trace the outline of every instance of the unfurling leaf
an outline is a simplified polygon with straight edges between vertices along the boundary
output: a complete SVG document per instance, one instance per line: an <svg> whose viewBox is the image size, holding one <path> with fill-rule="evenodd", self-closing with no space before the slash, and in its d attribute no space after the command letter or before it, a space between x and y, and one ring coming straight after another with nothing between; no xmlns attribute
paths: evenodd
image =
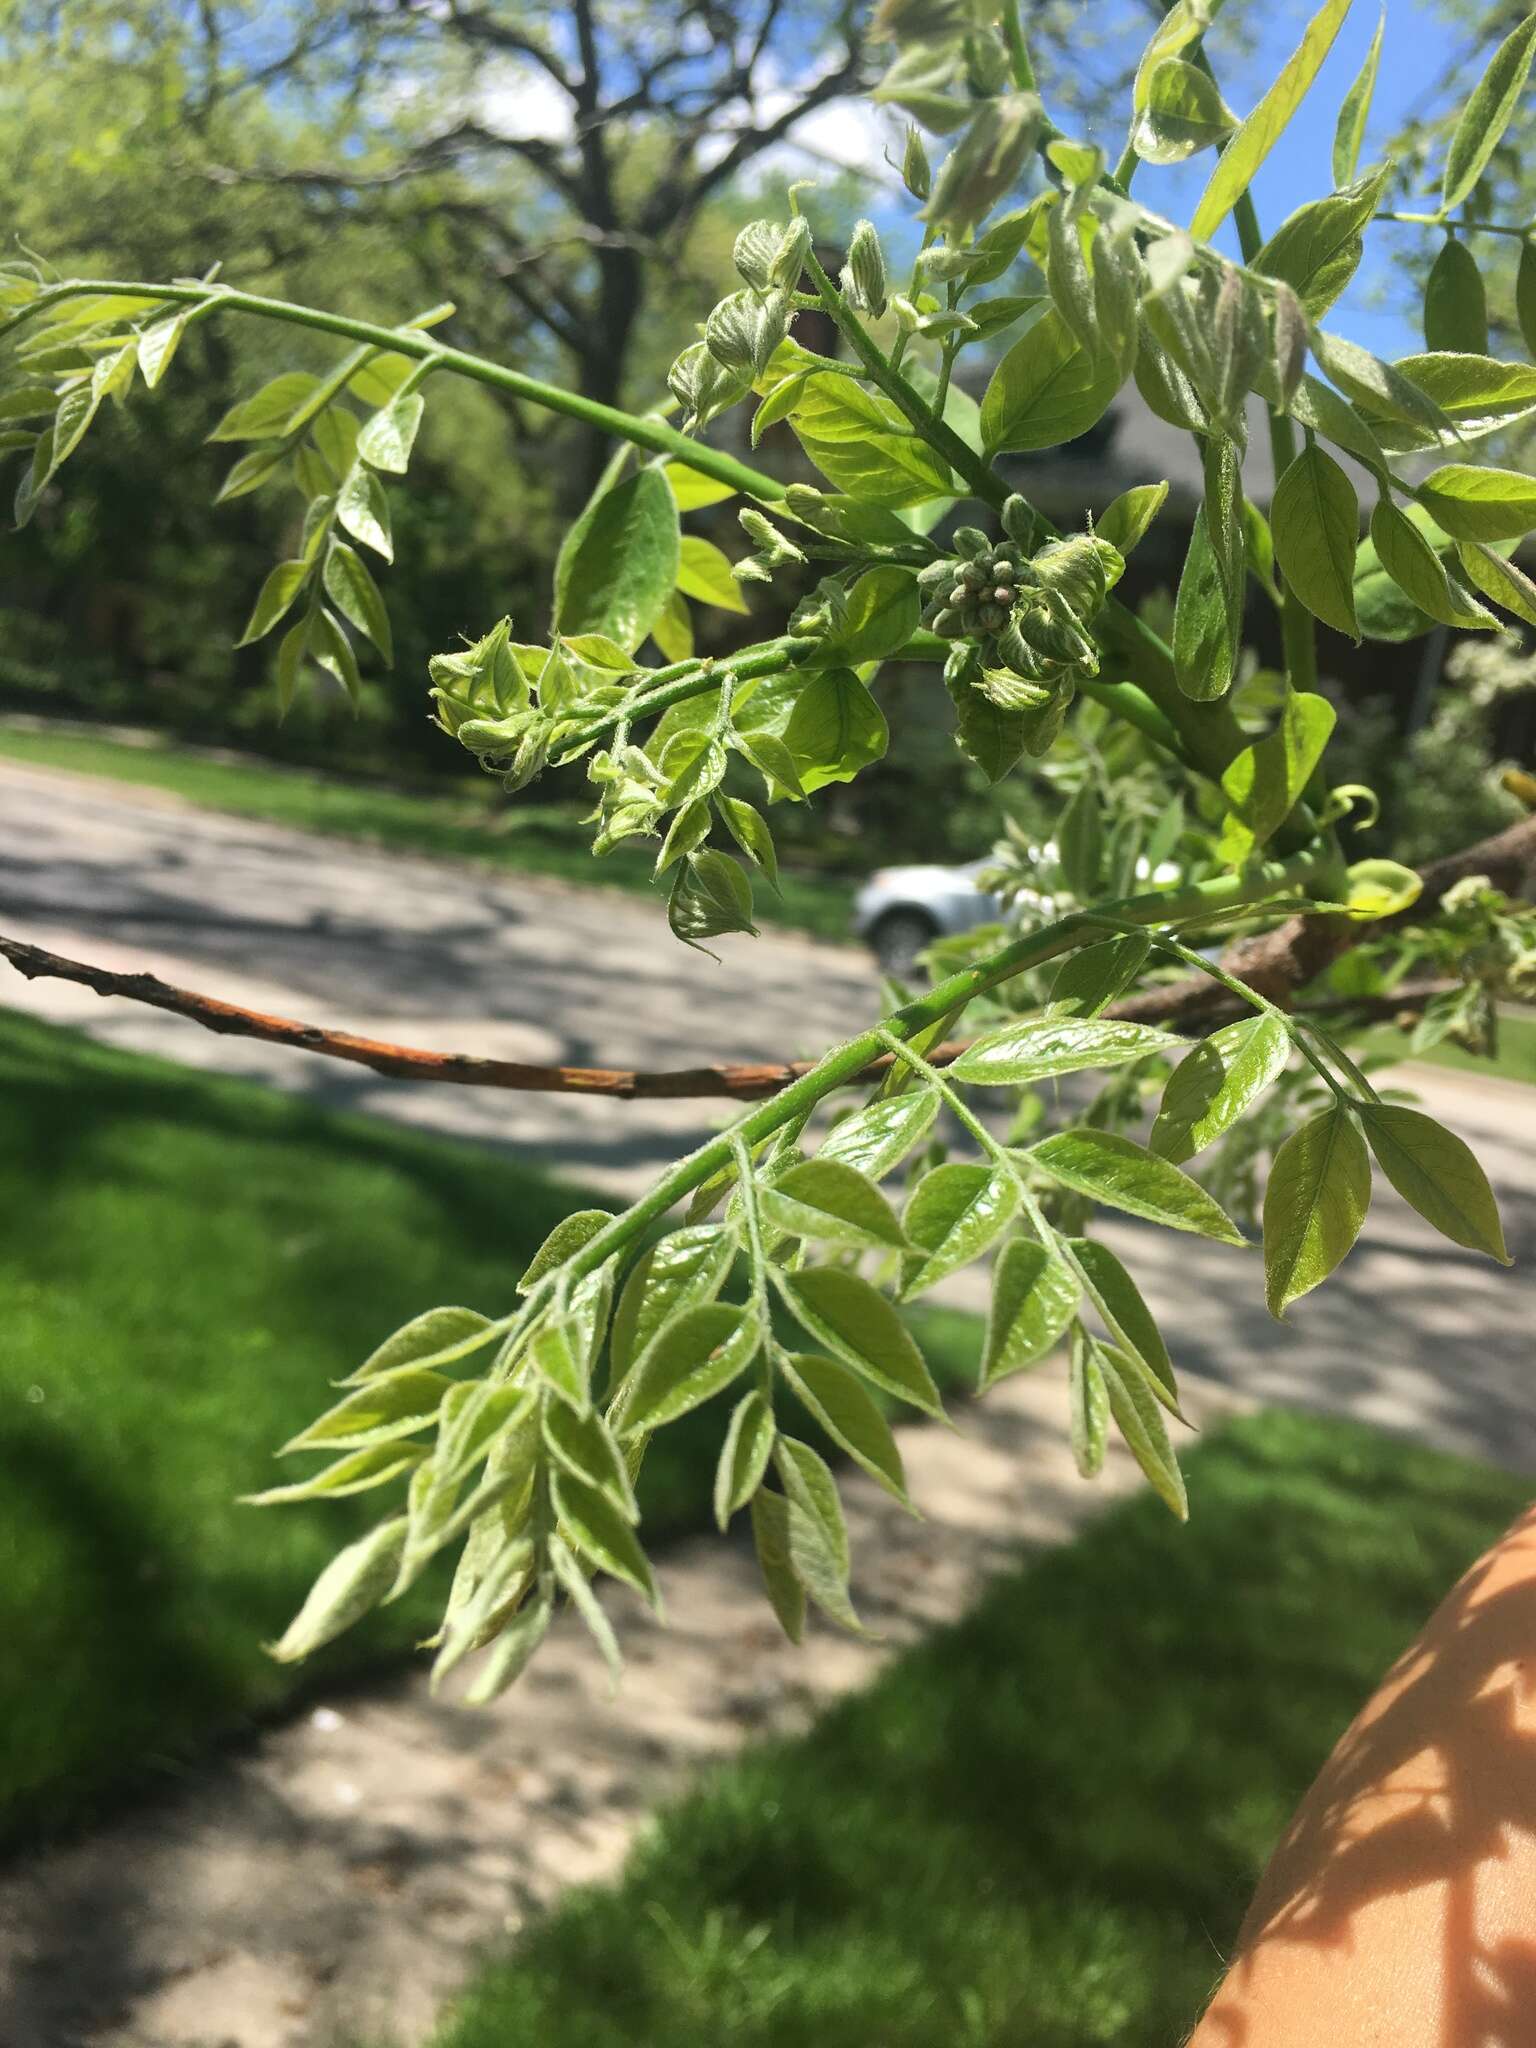
<svg viewBox="0 0 1536 2048"><path fill-rule="evenodd" d="M371 470L358 466L353 468L343 484L336 500L336 518L348 533L388 561L393 559L390 515L384 489L377 476Z"/></svg>
<svg viewBox="0 0 1536 2048"><path fill-rule="evenodd" d="M1267 1302L1274 1316L1283 1317L1286 1306L1327 1279L1354 1244L1369 1206L1371 1187L1370 1162L1357 1118L1349 1107L1339 1103L1312 1118L1288 1138L1275 1155L1265 1196L1263 1220Z"/></svg>

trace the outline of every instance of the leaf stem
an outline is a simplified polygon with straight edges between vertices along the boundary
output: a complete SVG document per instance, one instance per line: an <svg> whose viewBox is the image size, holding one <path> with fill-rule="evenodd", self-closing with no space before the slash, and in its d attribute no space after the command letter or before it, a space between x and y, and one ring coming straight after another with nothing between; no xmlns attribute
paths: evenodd
<svg viewBox="0 0 1536 2048"><path fill-rule="evenodd" d="M1036 89L1036 76L1023 30L1019 0L1004 0L1003 15L1003 29L1008 51L1013 82L1020 91L1032 91Z"/></svg>
<svg viewBox="0 0 1536 2048"><path fill-rule="evenodd" d="M1437 213L1383 210L1372 215L1373 221L1432 226L1463 233L1490 233L1524 240L1532 233L1532 225L1520 225L1462 218L1451 219Z"/></svg>
<svg viewBox="0 0 1536 2048"><path fill-rule="evenodd" d="M1146 926L1236 907L1269 897L1276 889L1304 885L1323 865L1314 854L1188 885L1183 890L1150 892L1104 906L1101 912L1075 912L1018 937L830 1051L811 1070L675 1164L642 1198L595 1234L564 1268L573 1281L596 1269L731 1160L738 1142L753 1147L813 1109L827 1093L851 1080L886 1048L887 1034L905 1044L991 988L1080 945L1109 918Z"/></svg>
<svg viewBox="0 0 1536 2048"><path fill-rule="evenodd" d="M199 284L151 284L113 280L80 280L49 287L0 323L0 339L50 307L81 295L156 297L166 301L235 312L335 334L378 349L401 354L559 413L680 462L736 489L770 502L782 498L786 487L778 480L724 452L702 445L659 419L641 417L444 344L422 330L389 327L256 294Z"/></svg>

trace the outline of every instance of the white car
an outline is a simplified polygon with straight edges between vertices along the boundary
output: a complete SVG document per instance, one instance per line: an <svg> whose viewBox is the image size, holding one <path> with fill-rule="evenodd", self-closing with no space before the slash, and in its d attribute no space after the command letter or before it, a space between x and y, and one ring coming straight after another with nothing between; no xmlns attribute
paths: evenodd
<svg viewBox="0 0 1536 2048"><path fill-rule="evenodd" d="M937 938L954 935L1003 918L1002 899L979 888L976 877L992 863L984 860L958 865L917 865L878 869L859 890L854 903L853 929L872 948L883 971L896 979L911 980L918 955Z"/></svg>
<svg viewBox="0 0 1536 2048"><path fill-rule="evenodd" d="M901 982L914 979L918 956L935 940L1003 920L1010 914L1000 897L979 887L977 878L995 863L992 858L956 865L914 865L877 870L860 889L854 901L853 931L871 947L884 973ZM1146 859L1138 859L1133 870L1137 887L1168 887L1182 880L1183 871L1177 863L1165 860L1152 867ZM1044 893L1022 892L1015 896L1011 915L1018 916L1022 908L1031 918L1046 919L1057 913L1057 901ZM1055 842L1046 842L1034 855L1039 868L1048 874L1055 867Z"/></svg>

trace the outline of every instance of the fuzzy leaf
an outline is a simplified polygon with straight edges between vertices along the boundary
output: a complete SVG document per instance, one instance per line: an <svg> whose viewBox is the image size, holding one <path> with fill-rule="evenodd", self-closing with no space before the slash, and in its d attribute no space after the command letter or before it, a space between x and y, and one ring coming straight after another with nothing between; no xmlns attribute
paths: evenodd
<svg viewBox="0 0 1536 2048"><path fill-rule="evenodd" d="M1482 1167L1463 1140L1427 1115L1406 1106L1374 1103L1360 1105L1360 1115L1372 1153L1395 1190L1433 1227L1452 1242L1486 1254L1504 1264L1511 1264L1494 1195Z"/></svg>
<svg viewBox="0 0 1536 2048"><path fill-rule="evenodd" d="M833 1267L811 1267L795 1273L774 1274L794 1316L827 1351L892 1395L940 1419L944 1413L937 1389L912 1337L885 1297L854 1273Z"/></svg>
<svg viewBox="0 0 1536 2048"><path fill-rule="evenodd" d="M1022 1085L1047 1077L1090 1068L1112 1066L1153 1055L1178 1051L1184 1042L1175 1035L1132 1023L1054 1015L1008 1023L976 1041L951 1064L951 1077L973 1085Z"/></svg>
<svg viewBox="0 0 1536 2048"><path fill-rule="evenodd" d="M1161 1156L1179 1164L1209 1144L1239 1120L1259 1094L1277 1078L1289 1058L1290 1038L1282 1021L1271 1013L1242 1019L1211 1034L1190 1051L1170 1076L1150 1138L1151 1148Z"/></svg>
<svg viewBox="0 0 1536 2048"><path fill-rule="evenodd" d="M997 1259L993 1273L991 1301L982 1355L982 1386L1037 1363L1055 1346L1076 1313L1081 1293L1079 1281L1067 1263L1052 1249L1028 1237L1011 1238Z"/></svg>
<svg viewBox="0 0 1536 2048"><path fill-rule="evenodd" d="M1122 1135L1080 1126L1058 1132L1029 1148L1027 1158L1049 1177L1092 1198L1172 1228L1194 1232L1236 1245L1245 1243L1240 1232L1212 1198L1181 1170Z"/></svg>

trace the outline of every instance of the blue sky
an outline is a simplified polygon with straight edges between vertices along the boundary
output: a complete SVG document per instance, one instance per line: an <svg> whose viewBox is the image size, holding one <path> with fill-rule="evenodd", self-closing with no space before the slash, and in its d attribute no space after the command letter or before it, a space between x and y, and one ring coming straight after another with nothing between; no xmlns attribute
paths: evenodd
<svg viewBox="0 0 1536 2048"><path fill-rule="evenodd" d="M1303 105L1253 183L1253 198L1267 233L1295 207L1330 190L1332 141L1339 106L1363 63L1380 14L1375 0L1357 0ZM1450 72L1466 45L1429 0L1391 0L1372 114L1361 162L1363 168L1379 160L1388 139L1432 100L1437 106L1451 87ZM1414 307L1371 304L1376 288L1392 283L1388 250L1412 247L1417 236L1432 250L1438 238L1428 231L1388 225L1376 230L1375 253L1368 237L1366 261L1343 302L1329 315L1329 325L1378 353L1393 357L1423 347ZM1299 40L1311 8L1284 1L1249 8L1249 17L1263 22L1259 44L1250 59L1223 78L1227 99L1239 116L1247 112ZM1175 171L1144 170L1137 181L1137 197L1177 218L1187 218L1210 172L1214 157L1206 151ZM1216 239L1236 254L1236 241L1229 225ZM1471 92L1476 73L1456 82L1461 94ZM1431 194L1411 203L1423 210L1435 203Z"/></svg>
<svg viewBox="0 0 1536 2048"><path fill-rule="evenodd" d="M1389 140L1427 108L1437 112L1470 93L1485 57L1466 67L1467 32L1449 26L1433 0L1389 0L1383 52L1360 168L1379 162ZM1378 0L1356 0L1304 102L1254 181L1253 197L1266 233L1298 206L1332 190L1332 143L1339 107L1363 63L1379 17ZM1345 297L1328 316L1330 327L1389 359L1422 349L1419 312L1392 261L1393 252L1434 251L1435 231L1387 224L1368 237L1366 259ZM1318 0L1229 0L1226 16L1260 28L1255 48L1238 61L1212 36L1212 52L1228 102L1239 116L1249 112L1298 43ZM885 120L873 108L852 111L845 105L811 117L796 134L847 163L868 164L882 148L900 150L901 115ZM1178 168L1142 167L1135 195L1150 206L1174 219L1189 219L1216 158L1207 150ZM871 208L896 262L909 261L917 240L910 204L887 189ZM1117 159L1124 139L1122 110L1113 128L1088 136ZM818 168L803 161L794 169L792 145L783 151L788 176ZM1217 236L1218 244L1238 253L1230 222ZM1434 205L1432 192L1414 201L1416 211ZM1452 80L1459 62L1467 75Z"/></svg>

